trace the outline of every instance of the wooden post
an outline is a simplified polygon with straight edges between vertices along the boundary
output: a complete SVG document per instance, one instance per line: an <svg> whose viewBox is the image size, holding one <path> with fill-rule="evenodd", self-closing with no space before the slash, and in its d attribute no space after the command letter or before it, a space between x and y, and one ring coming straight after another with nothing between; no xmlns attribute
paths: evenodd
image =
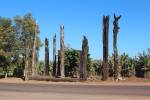
<svg viewBox="0 0 150 100"><path fill-rule="evenodd" d="M86 37L84 35L82 43L82 49L80 63L80 79L82 80L86 80L87 78L87 60L89 47L88 46L88 41Z"/></svg>
<svg viewBox="0 0 150 100"><path fill-rule="evenodd" d="M102 80L107 80L109 75L108 59L108 54L109 56L108 49L108 44L109 30L109 16L103 16L103 71L102 69L103 73Z"/></svg>
<svg viewBox="0 0 150 100"><path fill-rule="evenodd" d="M51 75L56 76L57 76L56 69L56 34L55 32L53 39L53 74Z"/></svg>
<svg viewBox="0 0 150 100"><path fill-rule="evenodd" d="M60 77L65 77L64 70L64 26L62 24L60 27L60 37L61 35L60 40Z"/></svg>
<svg viewBox="0 0 150 100"><path fill-rule="evenodd" d="M118 80L120 76L119 68L118 63L118 55L117 42L117 35L120 28L118 25L118 21L121 17L121 15L117 17L114 13L114 19L113 26L114 24L113 35L113 42L114 56L114 75L115 73L114 78L116 80Z"/></svg>
<svg viewBox="0 0 150 100"><path fill-rule="evenodd" d="M45 64L44 75L48 76L49 74L49 48L48 39L46 37L45 42Z"/></svg>

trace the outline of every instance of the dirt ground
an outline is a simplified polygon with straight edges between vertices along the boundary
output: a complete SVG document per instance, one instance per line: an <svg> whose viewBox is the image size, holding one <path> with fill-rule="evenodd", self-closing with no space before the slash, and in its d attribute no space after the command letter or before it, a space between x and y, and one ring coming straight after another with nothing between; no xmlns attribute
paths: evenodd
<svg viewBox="0 0 150 100"><path fill-rule="evenodd" d="M117 95L119 96L103 95L88 95L72 94L68 94L70 95L64 94L57 94L41 93L19 93L15 92L17 93L13 92L14 93L7 92L3 92L1 93L0 91L0 100L149 100L149 97L145 97L133 96L121 96Z"/></svg>
<svg viewBox="0 0 150 100"><path fill-rule="evenodd" d="M3 91L3 89L5 90L5 87L2 87L0 91L0 100L43 100L41 99L46 100L149 100L150 96L146 96L130 95L116 95L118 94L113 95L101 94L95 95L83 94L69 93L45 92L32 92L34 91L29 92L25 91L26 92L22 92L12 91L14 92L9 91ZM121 81L115 82L117 81L109 80L105 82L101 81L96 81L90 80L83 82L60 82L42 81L37 81L33 80L27 81L23 81L22 79L16 78L9 78L5 79L0 79L0 84L8 83L8 85L12 83L13 84L22 84L23 87L25 83L26 84L26 86L33 84L32 85L36 84L40 84L43 86L44 84L50 86L51 84L54 85L61 85L65 86L70 85L72 86L77 85L81 85L82 88L82 85L90 85L94 86L97 85L101 87L102 86L118 86L116 87L123 86L148 86L148 89L150 86L150 82L143 79L138 79L132 78L127 80ZM102 90L105 91L105 90L106 89ZM149 89L148 91L150 93ZM40 87L35 87L38 88Z"/></svg>
<svg viewBox="0 0 150 100"><path fill-rule="evenodd" d="M148 79L140 78L130 78L123 80L117 81L113 81L115 80L110 79L107 81L95 80L91 79L93 80L90 79L86 81L82 82L61 82L60 80L60 82L44 81L39 81L33 80L25 81L20 78L6 78L8 79L3 78L1 80L0 78L0 83L12 83L27 84L61 84L66 85L70 84L71 85L75 84L78 85L76 84L83 85L134 85L134 86L138 85L142 86L140 85L146 86L150 86L150 79L146 80Z"/></svg>

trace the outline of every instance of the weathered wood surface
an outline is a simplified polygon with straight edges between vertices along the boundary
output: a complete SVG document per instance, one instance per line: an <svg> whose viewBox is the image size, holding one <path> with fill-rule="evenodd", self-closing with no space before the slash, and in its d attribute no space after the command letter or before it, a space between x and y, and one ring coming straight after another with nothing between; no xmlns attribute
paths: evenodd
<svg viewBox="0 0 150 100"><path fill-rule="evenodd" d="M102 69L103 73L102 80L107 80L109 75L108 59L109 51L108 43L109 41L108 42L109 38L109 16L103 16L103 71Z"/></svg>
<svg viewBox="0 0 150 100"><path fill-rule="evenodd" d="M55 32L53 39L53 76L57 76L57 74L56 71L57 73L56 68L56 34Z"/></svg>
<svg viewBox="0 0 150 100"><path fill-rule="evenodd" d="M88 44L88 40L84 35L82 43L82 49L80 63L80 79L85 80L87 79L87 60L89 47Z"/></svg>
<svg viewBox="0 0 150 100"><path fill-rule="evenodd" d="M64 68L64 26L62 24L60 27L60 37L61 35L60 40L60 75L61 77L65 77Z"/></svg>
<svg viewBox="0 0 150 100"><path fill-rule="evenodd" d="M114 56L114 75L115 73L114 78L116 80L118 80L121 75L119 74L121 74L119 69L118 62L119 62L118 59L119 61L118 57L118 53L117 42L117 38L118 32L120 28L118 25L118 22L121 17L121 14L120 16L116 16L114 13L114 19L113 26L114 24L113 37L113 42Z"/></svg>
<svg viewBox="0 0 150 100"><path fill-rule="evenodd" d="M44 75L47 76L49 75L49 45L47 37L45 40L45 62Z"/></svg>

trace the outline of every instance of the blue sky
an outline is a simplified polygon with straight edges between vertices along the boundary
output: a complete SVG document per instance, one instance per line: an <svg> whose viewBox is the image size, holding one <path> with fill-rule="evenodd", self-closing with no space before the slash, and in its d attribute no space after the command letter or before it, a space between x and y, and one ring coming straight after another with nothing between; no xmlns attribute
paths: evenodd
<svg viewBox="0 0 150 100"><path fill-rule="evenodd" d="M50 59L52 59L52 38L55 31L57 35L57 49L59 49L60 31L60 25L64 23L65 29L65 44L68 45L68 44L73 48L77 49L81 49L83 35L87 36L89 43L90 53L92 58L97 59L102 58L102 15L110 15L109 43L109 50L111 55L113 51L113 14L122 15L122 17L119 22L120 30L118 34L118 49L119 53L127 52L130 56L134 56L150 47L150 42L149 44L150 36L150 0L1 0L0 11L0 15L5 17L12 18L17 15L23 16L25 13L31 12L37 21L40 26L40 37L44 43L45 36L49 38L50 54ZM44 60L44 47L42 47L40 51L40 60Z"/></svg>

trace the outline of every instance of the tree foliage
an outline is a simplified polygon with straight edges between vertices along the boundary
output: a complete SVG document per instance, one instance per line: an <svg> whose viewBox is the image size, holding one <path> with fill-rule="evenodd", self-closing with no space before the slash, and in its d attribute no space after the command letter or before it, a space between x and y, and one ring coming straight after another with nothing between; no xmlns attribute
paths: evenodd
<svg viewBox="0 0 150 100"><path fill-rule="evenodd" d="M139 53L138 57L136 59L136 76L141 77L150 77L150 49L146 50L148 51L144 51L141 53Z"/></svg>
<svg viewBox="0 0 150 100"><path fill-rule="evenodd" d="M0 17L0 67L4 67L3 68L7 74L7 67L9 66L13 59L12 60L13 56L13 55L15 51L15 46L16 42L12 39L15 37L14 32L14 27L13 27L11 19L6 18L4 17Z"/></svg>
<svg viewBox="0 0 150 100"><path fill-rule="evenodd" d="M76 50L71 48L65 48L65 60L64 58L65 62L65 76L67 76L76 77L79 73L80 59L80 50Z"/></svg>
<svg viewBox="0 0 150 100"><path fill-rule="evenodd" d="M32 63L31 60L32 57L33 43L35 35L35 27L37 27L36 44L36 51L37 51L36 55L37 55L36 59L38 60L38 52L41 45L41 42L39 36L38 37L39 32L39 28L36 22L31 13L29 13L23 16L16 16L12 19L7 18L3 17L0 17L0 64L3 68L3 65L6 65L6 63L11 67L13 66L16 71L15 67L16 68L20 68L18 69L24 68L25 58L25 42L29 46L29 59L30 64ZM5 64L1 64L3 63L5 58ZM26 42L24 41L28 41Z"/></svg>

